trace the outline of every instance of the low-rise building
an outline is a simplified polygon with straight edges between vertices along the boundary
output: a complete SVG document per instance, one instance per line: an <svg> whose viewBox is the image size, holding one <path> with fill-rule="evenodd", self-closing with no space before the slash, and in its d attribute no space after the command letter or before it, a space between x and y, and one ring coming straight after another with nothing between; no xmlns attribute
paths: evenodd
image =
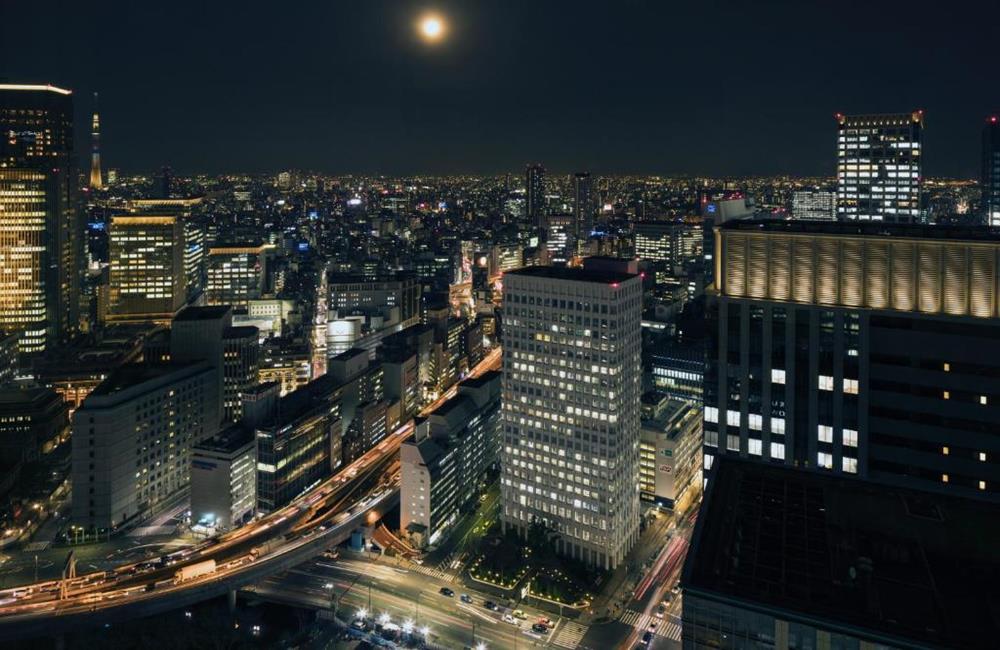
<svg viewBox="0 0 1000 650"><path fill-rule="evenodd" d="M253 431L239 423L229 427L218 435L195 445L191 452L191 520L196 525L212 531L223 531L240 525L252 517L255 511L257 494L256 440Z"/></svg>
<svg viewBox="0 0 1000 650"><path fill-rule="evenodd" d="M500 441L500 403L501 373L494 371L459 384L456 396L446 402L417 424L414 436L402 445L400 453L401 465L400 521L402 533L420 548L438 543L480 492L486 474L497 464Z"/></svg>
<svg viewBox="0 0 1000 650"><path fill-rule="evenodd" d="M700 407L690 402L671 398L662 393L648 393L642 396L642 407L639 471L640 494L642 499L672 509L685 495L689 489L700 486L702 427Z"/></svg>

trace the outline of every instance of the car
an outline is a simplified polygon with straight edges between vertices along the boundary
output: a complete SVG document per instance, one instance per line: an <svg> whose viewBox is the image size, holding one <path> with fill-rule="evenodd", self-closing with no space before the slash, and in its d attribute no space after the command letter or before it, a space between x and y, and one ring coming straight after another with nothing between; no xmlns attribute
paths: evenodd
<svg viewBox="0 0 1000 650"><path fill-rule="evenodd" d="M510 614L503 614L502 620L506 623L514 625L519 627L519 621Z"/></svg>
<svg viewBox="0 0 1000 650"><path fill-rule="evenodd" d="M648 628L649 631L655 631L657 627L658 623L655 619L649 623Z"/></svg>
<svg viewBox="0 0 1000 650"><path fill-rule="evenodd" d="M527 616L523 610L519 609L512 611L512 614L515 618L520 619L527 619Z"/></svg>
<svg viewBox="0 0 1000 650"><path fill-rule="evenodd" d="M642 644L648 646L653 638L653 634L648 631L643 635L642 640Z"/></svg>
<svg viewBox="0 0 1000 650"><path fill-rule="evenodd" d="M471 604L473 601L472 597L467 594L463 593L462 595L461 593L460 600L464 603L466 603Z"/></svg>
<svg viewBox="0 0 1000 650"><path fill-rule="evenodd" d="M358 630L363 630L366 628L366 624L364 620L360 619L355 619L351 624L352 627Z"/></svg>
<svg viewBox="0 0 1000 650"><path fill-rule="evenodd" d="M484 602L484 607L489 610L496 610L497 606L495 602L490 600L488 600Z"/></svg>
<svg viewBox="0 0 1000 650"><path fill-rule="evenodd" d="M674 596L679 595L681 590L679 582L678 582L671 588L671 592Z"/></svg>
<svg viewBox="0 0 1000 650"><path fill-rule="evenodd" d="M538 623L545 626L552 626L553 622L552 621L549 617L544 616L540 616L538 619Z"/></svg>
<svg viewBox="0 0 1000 650"><path fill-rule="evenodd" d="M658 607L656 611L656 617L661 619L663 618L666 611L666 606L661 603Z"/></svg>
<svg viewBox="0 0 1000 650"><path fill-rule="evenodd" d="M534 623L532 626L532 630L537 633L544 634L548 633L548 627L541 623Z"/></svg>
<svg viewBox="0 0 1000 650"><path fill-rule="evenodd" d="M451 589L447 587L442 587L439 589L439 593L444 596L449 597L453 597L455 592Z"/></svg>

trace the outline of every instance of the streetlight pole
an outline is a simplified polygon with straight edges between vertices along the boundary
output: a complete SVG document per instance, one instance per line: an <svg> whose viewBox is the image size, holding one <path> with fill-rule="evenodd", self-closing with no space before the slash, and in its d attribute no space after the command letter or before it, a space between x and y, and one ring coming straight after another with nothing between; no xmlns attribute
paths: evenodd
<svg viewBox="0 0 1000 650"><path fill-rule="evenodd" d="M415 626L419 626L419 610L420 598L422 594L422 590L417 594L416 599L415 624ZM36 580L37 583L37 577Z"/></svg>

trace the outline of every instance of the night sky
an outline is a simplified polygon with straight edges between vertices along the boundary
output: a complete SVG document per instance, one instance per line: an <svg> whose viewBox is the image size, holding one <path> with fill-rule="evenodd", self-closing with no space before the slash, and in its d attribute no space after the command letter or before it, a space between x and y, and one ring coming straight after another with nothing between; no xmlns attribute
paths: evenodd
<svg viewBox="0 0 1000 650"><path fill-rule="evenodd" d="M513 171L536 159L554 171L590 170L600 173L774 174L833 174L835 113L926 110L925 174L966 177L978 175L979 133L986 115L1000 109L1000 2L949 1L736 2L504 0L425 3L372 0L201 2L37 2L0 0L0 77L12 82L47 82L74 89L84 154L91 91L101 92L104 166L139 172L170 164L178 173L307 169L328 172L429 173ZM450 30L445 41L431 46L417 39L414 21L428 8L446 17Z"/></svg>

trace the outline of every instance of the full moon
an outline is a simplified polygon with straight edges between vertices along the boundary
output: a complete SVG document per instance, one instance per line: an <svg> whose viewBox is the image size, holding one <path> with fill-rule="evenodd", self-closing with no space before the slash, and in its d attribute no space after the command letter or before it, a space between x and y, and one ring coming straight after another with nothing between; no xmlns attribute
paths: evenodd
<svg viewBox="0 0 1000 650"><path fill-rule="evenodd" d="M440 40L445 31L445 25L443 21L439 16L432 15L422 17L419 23L419 29L422 36L427 42L434 42Z"/></svg>

